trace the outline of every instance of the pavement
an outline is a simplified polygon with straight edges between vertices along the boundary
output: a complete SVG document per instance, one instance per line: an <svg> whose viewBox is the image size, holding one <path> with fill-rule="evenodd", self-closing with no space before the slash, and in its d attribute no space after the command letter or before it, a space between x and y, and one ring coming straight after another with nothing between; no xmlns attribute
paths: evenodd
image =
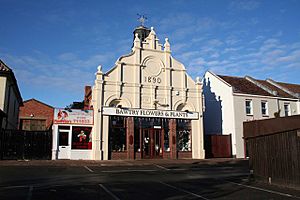
<svg viewBox="0 0 300 200"><path fill-rule="evenodd" d="M117 161L72 161L68 160L48 161L0 161L0 200L17 200L21 199L28 200L49 200L64 199L69 200L110 199L114 200L125 199L168 199L172 200L183 199L249 199L300 199L300 191L296 190L288 189L249 180L248 160L230 159L210 159L206 160L155 160Z"/></svg>

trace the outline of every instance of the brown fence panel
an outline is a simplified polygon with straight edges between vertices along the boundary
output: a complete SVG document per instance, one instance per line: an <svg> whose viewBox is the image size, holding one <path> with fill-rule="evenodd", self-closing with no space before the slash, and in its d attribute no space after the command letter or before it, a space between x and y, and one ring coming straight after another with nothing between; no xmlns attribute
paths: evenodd
<svg viewBox="0 0 300 200"><path fill-rule="evenodd" d="M205 146L206 158L228 158L232 157L231 139L231 135L206 135L205 138Z"/></svg>
<svg viewBox="0 0 300 200"><path fill-rule="evenodd" d="M300 129L296 127L300 125L300 119L298 115L293 117L290 117L265 120L260 120L244 123L244 135L247 145L249 156L249 160L250 168L253 172L255 178L273 184L300 189ZM298 123L296 124L294 119L298 119ZM280 124L280 126L274 125L272 124ZM291 118L291 121L287 120Z"/></svg>

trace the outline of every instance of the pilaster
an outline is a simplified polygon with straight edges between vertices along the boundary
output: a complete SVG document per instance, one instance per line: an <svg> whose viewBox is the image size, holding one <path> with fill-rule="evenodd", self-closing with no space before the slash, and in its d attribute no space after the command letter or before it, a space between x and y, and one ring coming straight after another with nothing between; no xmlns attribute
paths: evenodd
<svg viewBox="0 0 300 200"><path fill-rule="evenodd" d="M199 77L197 77L196 81L197 101L196 109L199 113L199 118L196 120L192 120L192 157L195 159L203 159L205 158L204 143L203 121L202 102L202 84Z"/></svg>
<svg viewBox="0 0 300 200"><path fill-rule="evenodd" d="M101 160L103 159L102 154L102 111L103 91L103 77L102 68L103 67L99 66L96 75L95 85L93 89L93 94L92 98L93 98L94 118L94 124L92 136L92 150L93 154L92 156L94 160Z"/></svg>

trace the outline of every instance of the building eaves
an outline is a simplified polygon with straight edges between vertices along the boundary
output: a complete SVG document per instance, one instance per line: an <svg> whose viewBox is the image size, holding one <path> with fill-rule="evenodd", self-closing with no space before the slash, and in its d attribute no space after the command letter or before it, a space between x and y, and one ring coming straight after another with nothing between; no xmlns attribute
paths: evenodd
<svg viewBox="0 0 300 200"><path fill-rule="evenodd" d="M252 82L243 77L227 76L221 75L217 75L233 87L233 92L236 93L251 94L255 95L270 96L274 97L276 95L270 93L258 86Z"/></svg>
<svg viewBox="0 0 300 200"><path fill-rule="evenodd" d="M267 82L275 86L276 87L280 88L282 90L295 98L296 98L300 99L300 85L296 84L287 83L281 82L277 82L271 79L267 79Z"/></svg>
<svg viewBox="0 0 300 200"><path fill-rule="evenodd" d="M23 101L23 104L28 103L26 102L34 101L38 103L42 104L53 109L54 109L54 107L49 105L45 103L40 101L33 98Z"/></svg>

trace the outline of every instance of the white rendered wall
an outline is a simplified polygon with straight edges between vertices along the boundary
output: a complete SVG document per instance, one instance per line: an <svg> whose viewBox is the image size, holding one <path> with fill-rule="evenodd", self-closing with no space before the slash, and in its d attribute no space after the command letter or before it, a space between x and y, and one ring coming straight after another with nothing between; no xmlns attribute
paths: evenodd
<svg viewBox="0 0 300 200"><path fill-rule="evenodd" d="M91 160L92 158L92 150L71 150L70 159L73 160Z"/></svg>
<svg viewBox="0 0 300 200"><path fill-rule="evenodd" d="M72 127L74 126L87 127L91 127L91 125L80 125L62 124L54 124L52 127L52 160L56 160L58 159L59 149L59 143L58 130L58 126L68 126L70 127L69 134L69 142L70 146L72 146ZM70 147L70 151L68 152L70 156L68 157L72 160L92 160L93 158L93 153L92 149L71 149ZM93 129L95 128L92 128L91 133L93 133Z"/></svg>
<svg viewBox="0 0 300 200"><path fill-rule="evenodd" d="M0 108L2 111L6 111L4 110L5 94L6 88L7 78L5 77L0 76Z"/></svg>
<svg viewBox="0 0 300 200"><path fill-rule="evenodd" d="M205 74L203 82L203 91L205 98L204 126L204 130L206 135L214 134L218 134L227 135L232 134L232 154L236 156L236 145L234 115L233 98L232 91L232 87L211 72L207 71ZM221 107L218 106L219 102Z"/></svg>
<svg viewBox="0 0 300 200"><path fill-rule="evenodd" d="M282 99L271 97L254 95L242 94L234 94L235 116L235 125L236 140L237 158L241 158L245 157L245 150L243 136L243 122L246 121L256 120L263 119L274 118L274 113L279 111L278 110L278 102L282 110L281 112L281 116L284 116L283 105L285 103L289 103L291 107L291 111L297 109L297 102L294 100L290 99ZM247 115L246 112L245 100L252 100L252 108L253 114L251 115ZM263 101L267 102L268 108L268 114L263 116L262 113L261 106L261 102Z"/></svg>
<svg viewBox="0 0 300 200"><path fill-rule="evenodd" d="M11 129L17 129L18 127L19 106L19 103L15 89L9 80L5 77L0 76L0 109L6 113L8 117L6 125L6 118L3 119L2 127L4 128Z"/></svg>

